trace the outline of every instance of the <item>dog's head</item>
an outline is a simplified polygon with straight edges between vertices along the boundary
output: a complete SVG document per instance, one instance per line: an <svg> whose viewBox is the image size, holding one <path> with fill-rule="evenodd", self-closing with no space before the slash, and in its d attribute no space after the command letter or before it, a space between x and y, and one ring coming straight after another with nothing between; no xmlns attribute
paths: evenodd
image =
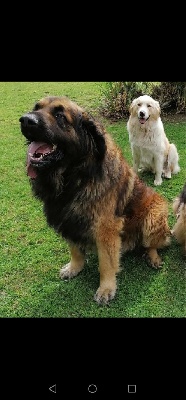
<svg viewBox="0 0 186 400"><path fill-rule="evenodd" d="M171 232L172 234L182 246L184 259L186 260L186 184L185 184L182 191L179 196L174 199L172 207L177 221L174 227Z"/></svg>
<svg viewBox="0 0 186 400"><path fill-rule="evenodd" d="M133 100L130 106L129 111L132 117L137 117L140 123L141 124L145 124L149 119L152 120L156 120L160 115L160 107L159 102L155 100L151 97L147 95L143 95Z"/></svg>
<svg viewBox="0 0 186 400"><path fill-rule="evenodd" d="M93 160L96 164L104 158L106 148L104 136L104 132L98 124L93 118L74 102L70 100L65 96L61 97L54 96L50 96L42 99L36 103L32 111L25 114L19 119L22 133L26 138L29 145L27 157L27 169L28 175L32 178L36 178L39 173L51 169L55 169L59 167L65 170L70 165L79 165L89 159Z"/></svg>
<svg viewBox="0 0 186 400"><path fill-rule="evenodd" d="M176 197L173 202L172 206L174 213L175 214L177 219L179 218L183 207L185 207L186 203L186 184L185 184L179 196Z"/></svg>

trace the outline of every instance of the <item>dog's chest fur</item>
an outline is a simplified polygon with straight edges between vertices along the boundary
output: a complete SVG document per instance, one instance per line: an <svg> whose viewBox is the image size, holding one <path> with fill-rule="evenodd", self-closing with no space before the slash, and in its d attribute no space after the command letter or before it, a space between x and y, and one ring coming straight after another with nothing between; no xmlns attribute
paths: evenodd
<svg viewBox="0 0 186 400"><path fill-rule="evenodd" d="M41 180L32 182L34 194L43 201L44 207L44 212L46 216L48 224L55 229L57 233L61 234L65 238L75 243L85 244L88 242L92 242L90 226L91 226L91 206L93 198L93 193L91 199L86 187L82 188L80 182L71 182L71 185L65 187L65 184L61 178L61 187L56 188L55 182L49 187L45 180L41 179ZM53 182L50 178L50 184Z"/></svg>
<svg viewBox="0 0 186 400"><path fill-rule="evenodd" d="M141 125L138 121L138 125L135 123L134 125L131 121L129 124L129 135L130 143L135 146L152 150L153 149L161 148L161 150L163 145L164 147L164 141L162 141L162 137L159 132L158 127L158 123L153 123L148 121L143 125Z"/></svg>
<svg viewBox="0 0 186 400"><path fill-rule="evenodd" d="M35 196L44 202L44 211L48 224L52 227L67 240L79 244L83 247L92 246L94 243L94 228L102 212L102 202L108 197L107 201L110 207L116 208L116 200L113 205L109 197L110 190L115 184L115 178L112 179L112 175L114 168L115 159L114 157L110 173L104 172L101 173L101 166L100 169L100 176L89 178L85 178L85 171L77 179L75 169L68 178L59 170L49 176L48 174L40 174L37 179L32 181L32 188ZM120 181L120 176L121 172L119 168L120 163L117 167L119 171L116 180Z"/></svg>

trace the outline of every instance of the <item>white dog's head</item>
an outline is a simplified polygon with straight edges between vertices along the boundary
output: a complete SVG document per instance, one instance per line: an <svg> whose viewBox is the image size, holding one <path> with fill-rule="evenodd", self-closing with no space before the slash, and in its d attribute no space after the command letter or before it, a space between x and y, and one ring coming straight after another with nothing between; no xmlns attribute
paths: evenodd
<svg viewBox="0 0 186 400"><path fill-rule="evenodd" d="M156 120L160 115L160 107L159 102L155 100L151 97L147 95L143 95L133 100L130 106L129 111L131 115L132 116L136 116L141 124L145 124L149 119L154 119Z"/></svg>

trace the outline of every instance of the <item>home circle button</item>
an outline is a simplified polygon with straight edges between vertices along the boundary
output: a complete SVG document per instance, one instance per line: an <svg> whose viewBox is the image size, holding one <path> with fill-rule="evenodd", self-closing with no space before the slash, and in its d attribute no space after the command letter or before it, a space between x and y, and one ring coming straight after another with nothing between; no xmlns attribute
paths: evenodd
<svg viewBox="0 0 186 400"><path fill-rule="evenodd" d="M94 384L90 384L88 387L88 392L92 393L96 393L97 391L97 386Z"/></svg>

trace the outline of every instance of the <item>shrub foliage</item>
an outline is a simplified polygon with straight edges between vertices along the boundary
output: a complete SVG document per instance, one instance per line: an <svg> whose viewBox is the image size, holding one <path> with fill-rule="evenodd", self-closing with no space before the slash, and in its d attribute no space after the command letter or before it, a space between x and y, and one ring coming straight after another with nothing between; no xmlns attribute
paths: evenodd
<svg viewBox="0 0 186 400"><path fill-rule="evenodd" d="M101 107L100 111L105 117L110 118L116 120L129 116L129 107L133 99L141 95L145 94L149 95L153 97L160 102L163 112L167 113L170 112L174 112L181 113L186 111L186 82L106 82L102 90L103 98L103 103Z"/></svg>

